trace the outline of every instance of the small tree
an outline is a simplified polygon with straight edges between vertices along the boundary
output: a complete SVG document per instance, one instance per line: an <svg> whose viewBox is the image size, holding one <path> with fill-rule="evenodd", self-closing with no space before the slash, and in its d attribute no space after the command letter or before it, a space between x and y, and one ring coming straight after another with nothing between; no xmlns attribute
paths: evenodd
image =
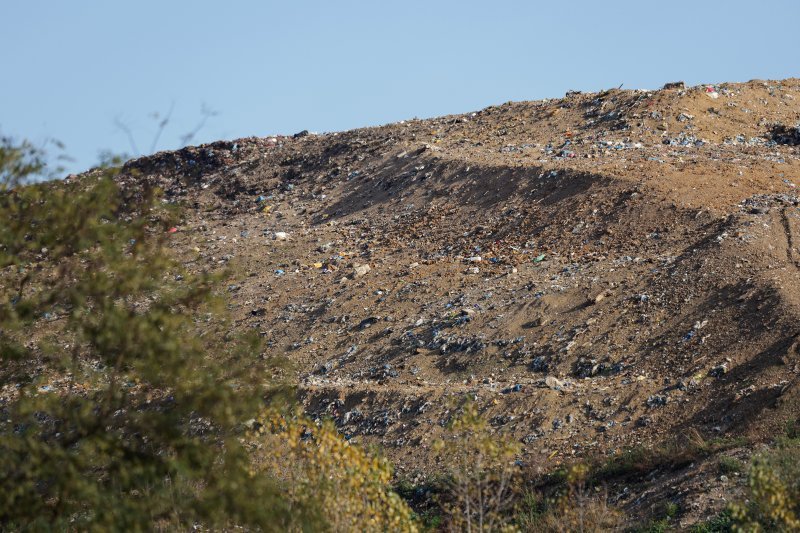
<svg viewBox="0 0 800 533"><path fill-rule="evenodd" d="M259 349L255 339L230 336L214 294L215 278L209 275L190 276L172 259L165 246L175 214L159 208L156 190L122 191L116 185L113 171L100 171L79 180L22 185L26 179L45 168L41 153L3 138L0 148L0 354L0 389L5 399L0 405L0 529L119 529L188 528L198 523L208 526L251 525L272 531L290 511L271 477L253 475L250 458L240 441L242 421L253 417L274 385L269 369L255 363ZM314 521L310 512L301 514L309 522Z"/></svg>
<svg viewBox="0 0 800 533"><path fill-rule="evenodd" d="M553 497L545 500L541 494L530 494L531 500L527 505L534 506L538 512L520 515L520 524L527 530L546 532L554 532L568 531L578 533L588 533L598 531L612 531L620 529L623 519L622 514L608 504L605 493L592 487L588 480L591 468L584 463L575 463L564 470L564 488Z"/></svg>
<svg viewBox="0 0 800 533"><path fill-rule="evenodd" d="M491 433L487 421L480 415L477 405L470 400L462 406L461 413L452 420L448 427L449 437L434 444L438 457L448 465L450 500L444 506L449 518L449 527L456 531L478 532L493 531L510 528L512 517L510 511L514 501L516 484L520 472L516 460L520 450L520 445L501 433Z"/></svg>

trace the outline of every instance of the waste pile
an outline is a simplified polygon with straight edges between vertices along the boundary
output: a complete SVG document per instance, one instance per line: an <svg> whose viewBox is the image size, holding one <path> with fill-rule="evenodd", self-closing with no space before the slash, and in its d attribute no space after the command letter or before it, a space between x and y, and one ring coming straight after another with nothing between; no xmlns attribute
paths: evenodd
<svg viewBox="0 0 800 533"><path fill-rule="evenodd" d="M148 180L162 187L166 201L190 207L171 239L172 246L190 271L231 269L226 286L237 329L256 331L266 341L263 356L282 355L293 363L304 408L316 418L330 417L350 441L380 446L402 474L424 478L437 470L431 446L463 396L472 397L496 429L522 442L525 462L544 465L650 443L693 428L709 438L767 439L798 408L800 360L800 151L797 126L800 116L800 79L692 86L679 82L658 90L609 90L596 93L569 92L564 98L505 104L470 113L341 132L239 139L163 153L129 162L118 179L131 189ZM698 474L673 483L687 505L705 509L724 505L712 495L721 481ZM622 505L641 505L617 486L610 495Z"/></svg>

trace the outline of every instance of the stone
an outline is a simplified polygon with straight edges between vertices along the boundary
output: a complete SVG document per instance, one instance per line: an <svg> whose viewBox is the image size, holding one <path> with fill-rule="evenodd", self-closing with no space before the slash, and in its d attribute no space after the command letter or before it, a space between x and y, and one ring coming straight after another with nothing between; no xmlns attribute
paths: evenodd
<svg viewBox="0 0 800 533"><path fill-rule="evenodd" d="M547 376L545 379L545 385L549 388L556 390L563 388L564 384L562 381L552 376Z"/></svg>
<svg viewBox="0 0 800 533"><path fill-rule="evenodd" d="M366 264L362 265L355 265L353 269L353 278L358 278L362 277L371 271L371 267Z"/></svg>

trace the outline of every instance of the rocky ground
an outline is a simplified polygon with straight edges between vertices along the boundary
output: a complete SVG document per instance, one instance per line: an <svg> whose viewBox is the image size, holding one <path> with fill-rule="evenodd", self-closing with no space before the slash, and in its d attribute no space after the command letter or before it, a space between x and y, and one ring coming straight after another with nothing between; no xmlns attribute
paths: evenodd
<svg viewBox="0 0 800 533"><path fill-rule="evenodd" d="M294 364L304 404L312 414L331 417L352 441L377 445L396 463L400 475L419 482L438 468L429 449L461 398L472 395L498 431L523 443L525 462L545 470L575 457L604 456L638 444L650 445L691 430L708 439L744 438L749 444L725 452L745 459L798 412L800 357L800 198L800 79L691 87L680 84L655 91L613 89L599 93L572 92L559 99L503 104L472 113L336 133L240 139L158 154L128 163L119 181L133 188L143 179L158 182L170 200L190 207L172 242L190 271L232 267L227 289L237 328L259 331L270 354L286 355ZM667 499L680 504L685 525L716 513L743 482L735 476L720 476L708 458L675 471L650 473L634 491L622 483L609 487L610 499L633 513L643 513Z"/></svg>

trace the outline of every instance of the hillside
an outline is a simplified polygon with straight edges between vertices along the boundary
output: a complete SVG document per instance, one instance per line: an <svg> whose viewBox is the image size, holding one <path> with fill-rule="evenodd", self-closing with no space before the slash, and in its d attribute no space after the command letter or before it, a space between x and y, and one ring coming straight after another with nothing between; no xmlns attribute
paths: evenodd
<svg viewBox="0 0 800 533"><path fill-rule="evenodd" d="M330 417L351 441L380 446L402 476L420 484L438 468L429 447L465 394L473 396L494 427L524 444L524 463L542 472L571 459L604 456L696 430L705 439L747 439L734 453L745 459L800 411L800 197L800 79L652 90L610 90L599 93L572 92L559 99L505 104L470 113L335 133L239 139L157 154L127 163L118 181L130 189L146 180L159 184L169 201L190 207L171 244L189 270L217 270L227 265L235 274L226 284L237 329L258 331L269 347L264 355L283 354L291 358L307 412ZM681 502L687 524L719 511L742 480L729 480L701 461L677 471L650 472L635 495L624 482L608 486L611 500L633 513L645 515L665 498Z"/></svg>

